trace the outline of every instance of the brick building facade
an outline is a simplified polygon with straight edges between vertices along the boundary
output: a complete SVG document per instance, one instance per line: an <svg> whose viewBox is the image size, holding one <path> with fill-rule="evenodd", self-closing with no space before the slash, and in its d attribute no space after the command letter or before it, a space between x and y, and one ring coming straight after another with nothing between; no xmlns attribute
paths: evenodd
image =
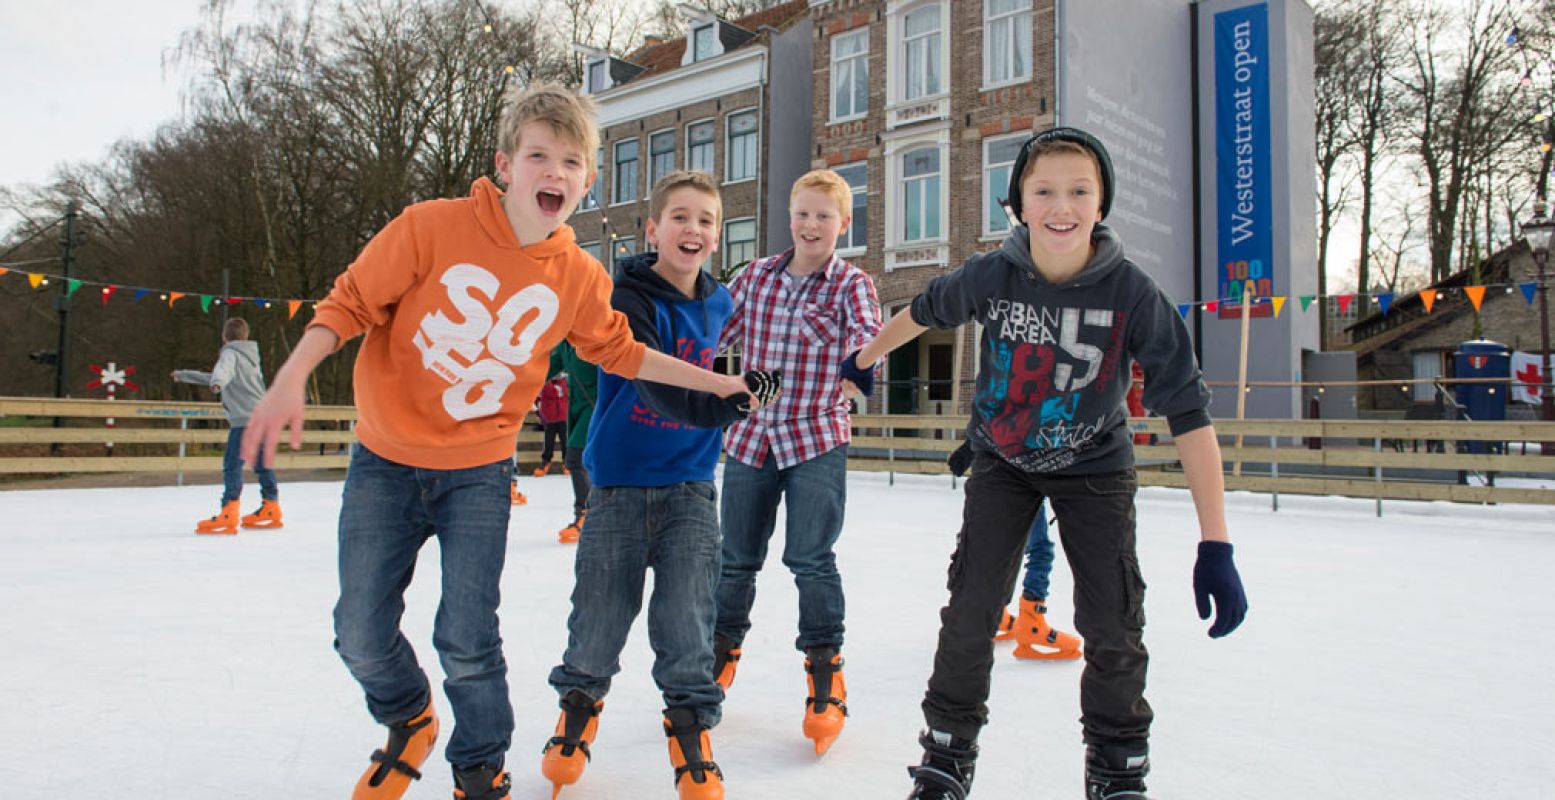
<svg viewBox="0 0 1555 800"><path fill-rule="evenodd" d="M814 79L811 166L837 169L855 188L854 230L844 237L839 252L873 277L886 316L900 309L932 279L960 265L969 255L998 247L1009 222L995 201L1004 197L1009 165L1024 138L1054 124L1053 5L1019 0L929 0L870 2L863 0L812 0ZM977 363L976 331L970 326L957 331L930 331L889 356L885 373L888 389L869 401L872 412L965 414Z"/></svg>

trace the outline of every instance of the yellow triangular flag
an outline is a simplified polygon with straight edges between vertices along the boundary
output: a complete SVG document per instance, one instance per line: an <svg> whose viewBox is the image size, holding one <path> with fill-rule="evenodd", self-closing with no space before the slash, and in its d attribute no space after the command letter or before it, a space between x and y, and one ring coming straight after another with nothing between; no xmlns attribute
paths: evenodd
<svg viewBox="0 0 1555 800"><path fill-rule="evenodd" d="M1273 305L1274 318L1278 319L1285 303L1287 301L1287 297L1283 296L1275 296L1271 298Z"/></svg>
<svg viewBox="0 0 1555 800"><path fill-rule="evenodd" d="M171 309L176 301L185 295L185 293L179 292L169 292L168 297L168 304Z"/></svg>
<svg viewBox="0 0 1555 800"><path fill-rule="evenodd" d="M301 302L300 300L290 300L288 303L288 319L292 319L300 308Z"/></svg>
<svg viewBox="0 0 1555 800"><path fill-rule="evenodd" d="M28 273L28 281L31 287L35 289L39 287L44 277L42 274L34 273Z"/></svg>
<svg viewBox="0 0 1555 800"><path fill-rule="evenodd" d="M1474 308L1478 313L1482 303L1486 288L1485 286L1467 286L1464 290L1469 297Z"/></svg>

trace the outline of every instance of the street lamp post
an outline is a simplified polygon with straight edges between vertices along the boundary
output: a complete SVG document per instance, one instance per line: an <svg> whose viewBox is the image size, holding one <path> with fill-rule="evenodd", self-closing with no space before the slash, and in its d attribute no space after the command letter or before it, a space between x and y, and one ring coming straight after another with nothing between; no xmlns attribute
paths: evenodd
<svg viewBox="0 0 1555 800"><path fill-rule="evenodd" d="M1546 206L1541 197L1534 205L1534 219L1522 225L1522 231L1530 246L1537 270L1537 292L1539 304L1541 343L1540 395L1541 401L1541 419L1547 422L1555 421L1555 380L1552 380L1548 297L1549 283L1547 267L1552 236L1555 232L1555 223L1546 218ZM1555 455L1555 442L1544 441L1541 446L1541 454L1546 455Z"/></svg>

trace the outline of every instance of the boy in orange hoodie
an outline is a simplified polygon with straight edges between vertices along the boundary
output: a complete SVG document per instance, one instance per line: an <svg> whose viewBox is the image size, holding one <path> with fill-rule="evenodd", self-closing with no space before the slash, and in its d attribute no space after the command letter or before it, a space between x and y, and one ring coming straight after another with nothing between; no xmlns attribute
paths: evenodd
<svg viewBox="0 0 1555 800"><path fill-rule="evenodd" d="M305 381L312 369L350 337L366 332L354 370L359 437L345 483L339 529L340 596L334 612L337 651L365 692L369 710L389 736L355 787L354 800L399 798L431 751L439 729L430 685L399 625L418 552L429 537L440 542L443 591L432 638L446 675L444 690L456 722L445 753L454 770L456 799L506 800L510 781L502 766L514 727L497 613L510 510L509 485L517 433L545 378L550 350L565 337L585 358L610 372L730 397L747 391L742 377L719 375L646 348L632 338L627 318L610 307L612 284L604 268L579 248L566 221L596 176L597 128L590 103L558 85L543 85L509 95L503 114L494 167L507 192L481 177L468 197L413 204L374 237L338 280L252 416L243 444L243 457L271 463L284 428L294 449L301 446Z"/></svg>

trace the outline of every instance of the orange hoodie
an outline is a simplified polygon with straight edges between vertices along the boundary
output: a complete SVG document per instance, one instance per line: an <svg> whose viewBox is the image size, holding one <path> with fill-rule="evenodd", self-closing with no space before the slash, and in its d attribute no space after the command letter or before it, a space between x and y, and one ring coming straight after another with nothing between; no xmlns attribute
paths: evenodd
<svg viewBox="0 0 1555 800"><path fill-rule="evenodd" d="M329 327L343 342L366 331L354 370L359 440L376 454L399 463L423 468L462 469L491 463L512 456L521 424L545 379L550 351L565 336L585 359L628 379L637 376L646 348L632 338L626 317L610 307L611 279L600 264L577 247L572 229L563 223L545 242L520 247L501 204L501 192L486 178L475 181L469 198L427 201L409 207L378 233L337 281L329 296L318 304L311 324Z"/></svg>

